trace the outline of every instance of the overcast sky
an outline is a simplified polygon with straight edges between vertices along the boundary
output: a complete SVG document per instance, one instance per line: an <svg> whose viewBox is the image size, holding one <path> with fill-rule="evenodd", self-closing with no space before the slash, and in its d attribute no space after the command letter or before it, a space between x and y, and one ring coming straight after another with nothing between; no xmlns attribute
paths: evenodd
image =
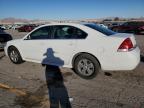
<svg viewBox="0 0 144 108"><path fill-rule="evenodd" d="M144 16L144 0L0 0L0 19L10 17L20 18L33 19L77 19L96 18L115 17L140 17Z"/></svg>

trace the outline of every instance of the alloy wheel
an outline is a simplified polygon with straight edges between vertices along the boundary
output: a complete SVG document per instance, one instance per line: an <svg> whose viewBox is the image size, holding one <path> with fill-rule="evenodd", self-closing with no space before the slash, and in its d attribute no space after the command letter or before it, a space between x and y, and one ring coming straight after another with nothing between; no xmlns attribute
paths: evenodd
<svg viewBox="0 0 144 108"><path fill-rule="evenodd" d="M93 74L95 70L94 64L89 60L87 59L83 59L79 61L78 65L78 69L81 74L85 76L89 76Z"/></svg>

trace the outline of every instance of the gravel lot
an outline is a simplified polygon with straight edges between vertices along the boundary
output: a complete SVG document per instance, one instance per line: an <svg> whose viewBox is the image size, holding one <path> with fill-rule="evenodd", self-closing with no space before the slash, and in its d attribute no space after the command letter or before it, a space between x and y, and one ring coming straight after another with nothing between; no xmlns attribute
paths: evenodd
<svg viewBox="0 0 144 108"><path fill-rule="evenodd" d="M9 58L5 56L3 51L0 51L0 108L49 108L50 99L51 95L50 94L56 95L60 97L61 100L62 96L68 95L70 100L71 100L70 105L71 103L72 108L144 108L144 35L136 35L136 39L139 46L141 50L141 62L137 68L132 71L116 72L103 72L99 73L97 77L91 80L85 80L76 75L72 70L65 68L61 68L60 71L52 67L45 67L40 64L25 62L19 65L16 65L10 62ZM23 37L26 33L20 33L14 30L9 30L5 32L11 33L14 38L19 38ZM58 72L61 77L55 80L47 79L50 82L46 82L47 74L56 73Z"/></svg>

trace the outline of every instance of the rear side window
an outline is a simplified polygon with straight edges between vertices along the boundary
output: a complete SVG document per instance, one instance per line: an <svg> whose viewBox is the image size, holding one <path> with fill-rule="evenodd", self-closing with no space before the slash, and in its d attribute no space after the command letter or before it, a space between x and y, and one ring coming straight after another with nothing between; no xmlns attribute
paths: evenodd
<svg viewBox="0 0 144 108"><path fill-rule="evenodd" d="M60 25L56 25L58 26L53 26L53 33L54 39L85 39L87 35L88 34L83 31L79 29L72 26Z"/></svg>
<svg viewBox="0 0 144 108"><path fill-rule="evenodd" d="M83 24L86 26L91 28L104 34L108 36L116 34L117 33L109 29L99 26L95 24Z"/></svg>

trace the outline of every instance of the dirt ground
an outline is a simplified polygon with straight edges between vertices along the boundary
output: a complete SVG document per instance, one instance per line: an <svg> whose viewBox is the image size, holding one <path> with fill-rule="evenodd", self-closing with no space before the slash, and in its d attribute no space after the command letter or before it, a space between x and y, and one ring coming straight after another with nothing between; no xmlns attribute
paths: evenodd
<svg viewBox="0 0 144 108"><path fill-rule="evenodd" d="M0 51L0 108L49 108L50 103L53 99L52 95L58 96L62 106L63 101L69 99L70 101L70 105L74 108L144 108L144 35L135 35L137 43L141 50L141 62L137 68L133 71L115 72L103 72L99 73L97 77L91 80L86 80L81 78L75 74L72 70L65 68L61 68L57 70L53 67L43 66L40 64L25 62L19 65L16 65L10 62L9 58L5 56L3 51ZM23 37L27 33L20 33L14 30L9 30L5 32L11 33L14 39ZM55 72L60 76L54 80L46 76L54 75ZM69 98L64 99L68 96Z"/></svg>

